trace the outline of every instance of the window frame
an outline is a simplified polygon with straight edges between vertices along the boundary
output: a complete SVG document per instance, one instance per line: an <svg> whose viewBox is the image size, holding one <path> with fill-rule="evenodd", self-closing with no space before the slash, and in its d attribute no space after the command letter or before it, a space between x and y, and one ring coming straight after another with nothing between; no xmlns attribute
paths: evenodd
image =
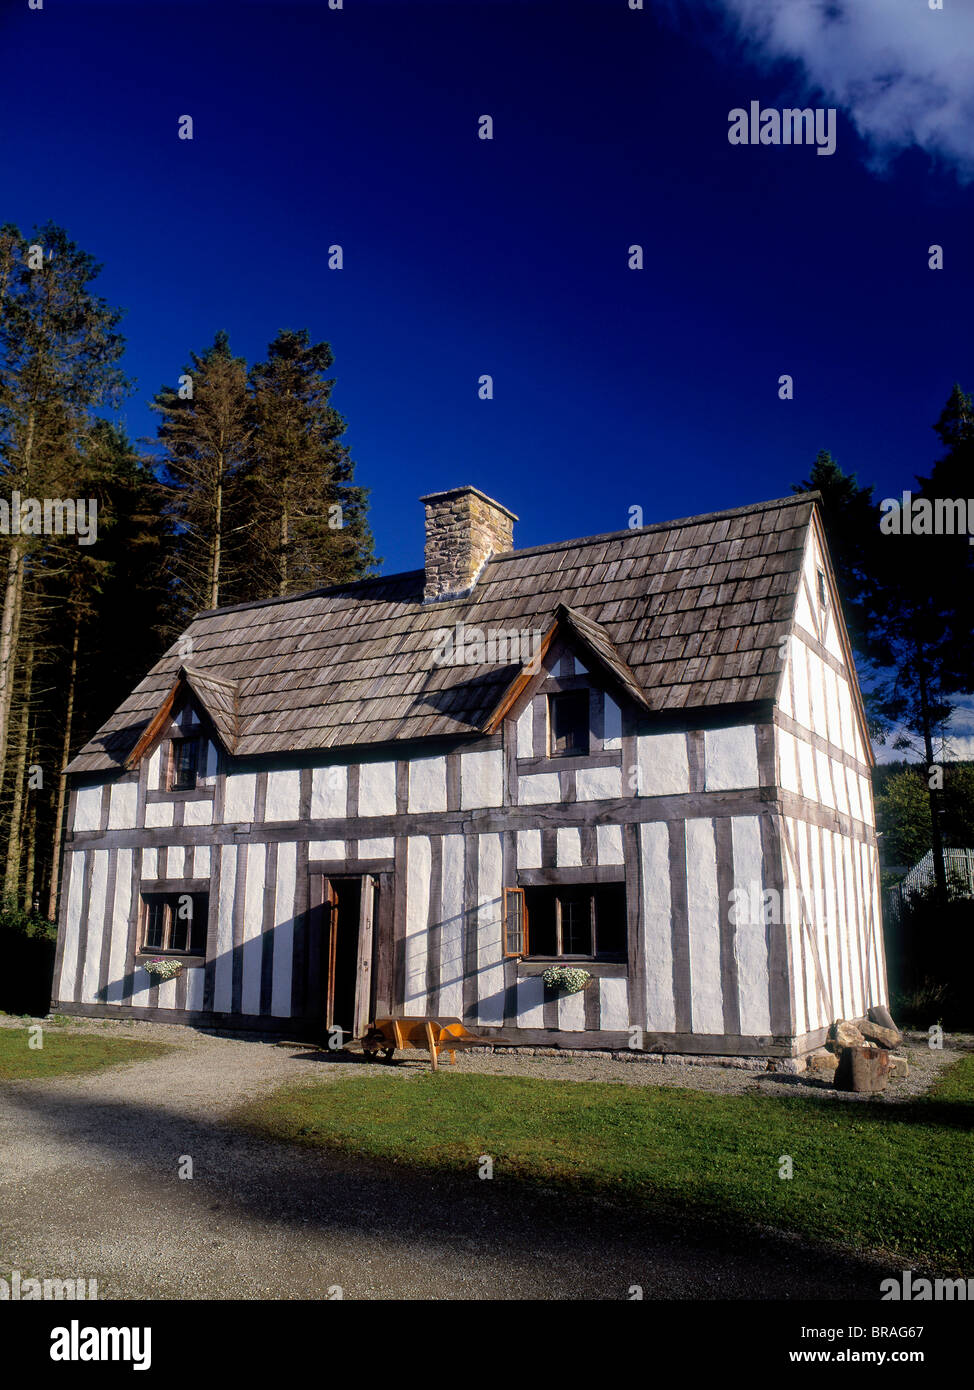
<svg viewBox="0 0 974 1390"><path fill-rule="evenodd" d="M520 887L504 887L503 892L503 909L502 913L503 933L503 954L505 959L521 959L528 955L527 915L524 889ZM516 939L517 934L511 927L512 906L515 902L521 904L517 910L520 916L518 925L521 944L521 949L516 949L512 944L512 936Z"/></svg>
<svg viewBox="0 0 974 1390"><path fill-rule="evenodd" d="M621 951L599 951L598 916L597 897L614 886L606 883L563 883L550 885L533 885L530 892L549 895L553 898L555 925L555 954L531 954L531 911L524 888L504 888L504 958L514 955L527 962L584 961L609 964L629 964L628 942ZM590 953L564 952L562 928L563 896L587 896L588 904ZM508 952L508 895L519 894L522 900L524 950L520 953ZM628 912L628 898L624 881L620 880L616 886L620 890L623 912Z"/></svg>
<svg viewBox="0 0 974 1390"><path fill-rule="evenodd" d="M590 686L586 685L570 690L552 691L547 696L547 743L546 754L549 759L561 759L575 757L586 757L590 755L592 743L592 692ZM585 714L581 726L584 731L584 747L555 748L555 706L557 701L573 701L581 705L584 700Z"/></svg>
<svg viewBox="0 0 974 1390"><path fill-rule="evenodd" d="M198 732L172 737L169 742L166 783L166 790L172 793L198 790L201 774L201 760L204 741ZM177 780L177 750L179 746L191 743L196 744L196 755L192 770L192 785L178 785Z"/></svg>
<svg viewBox="0 0 974 1390"><path fill-rule="evenodd" d="M207 947L209 902L209 893L184 889L170 892L154 891L141 891L141 898L137 956L146 955L201 960L205 960ZM189 937L190 945L183 949L172 945L175 916L175 906L182 897L203 900L201 912L194 908L194 921L190 923ZM152 910L161 899L163 913L162 946L154 946L148 943L147 936ZM198 916L202 918L202 944L194 949L192 945L193 927Z"/></svg>

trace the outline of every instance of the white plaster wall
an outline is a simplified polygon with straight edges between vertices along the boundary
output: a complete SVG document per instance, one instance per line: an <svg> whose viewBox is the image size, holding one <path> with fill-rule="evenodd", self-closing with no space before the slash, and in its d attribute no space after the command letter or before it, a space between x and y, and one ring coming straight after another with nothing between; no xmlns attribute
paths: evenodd
<svg viewBox="0 0 974 1390"><path fill-rule="evenodd" d="M519 1028L532 1029L544 1028L543 1006L544 1002L544 988L542 976L538 975L519 979L517 983L517 1024Z"/></svg>
<svg viewBox="0 0 974 1390"><path fill-rule="evenodd" d="M392 858L394 853L394 842L393 837L379 837L368 839L358 839L354 857L360 859L385 859Z"/></svg>
<svg viewBox="0 0 974 1390"><path fill-rule="evenodd" d="M460 758L460 775L461 809L470 809L501 806L503 799L503 754L501 749L462 754Z"/></svg>
<svg viewBox="0 0 974 1390"><path fill-rule="evenodd" d="M755 787L759 785L756 731L753 724L705 731L705 785L707 792Z"/></svg>
<svg viewBox="0 0 974 1390"><path fill-rule="evenodd" d="M499 1026L504 1022L504 984L502 926L502 850L503 838L500 833L489 833L478 836L478 908L477 915L478 1019L482 1025Z"/></svg>
<svg viewBox="0 0 974 1390"><path fill-rule="evenodd" d="M464 835L456 834L442 837L442 856L440 922L439 1016L463 1018L462 990L464 973L463 936Z"/></svg>
<svg viewBox="0 0 974 1390"><path fill-rule="evenodd" d="M185 846L170 846L167 853L166 872L165 878L185 878Z"/></svg>
<svg viewBox="0 0 974 1390"><path fill-rule="evenodd" d="M174 978L169 980L162 980L158 982L158 1007L161 1009L174 1009L176 1006L176 981Z"/></svg>
<svg viewBox="0 0 974 1390"><path fill-rule="evenodd" d="M359 771L359 789L358 806L360 817L374 816L394 815L396 811L396 761L378 762L361 764Z"/></svg>
<svg viewBox="0 0 974 1390"><path fill-rule="evenodd" d="M776 728L775 735L777 746L779 774L781 786L786 790L800 795L801 787L799 773L796 740L791 734L784 730Z"/></svg>
<svg viewBox="0 0 974 1390"><path fill-rule="evenodd" d="M194 876L198 878L210 877L210 846L198 846L195 848L194 861Z"/></svg>
<svg viewBox="0 0 974 1390"><path fill-rule="evenodd" d="M118 850L114 899L111 916L111 939L106 997L106 1003L119 1004L123 999L123 991L127 969L128 924L132 905L132 869L133 851L129 849Z"/></svg>
<svg viewBox="0 0 974 1390"><path fill-rule="evenodd" d="M158 851L154 848L143 848L140 870L140 876L141 880L157 879L158 875Z"/></svg>
<svg viewBox="0 0 974 1390"><path fill-rule="evenodd" d="M534 755L533 740L533 701L529 700L519 716L516 723L517 757L530 758Z"/></svg>
<svg viewBox="0 0 974 1390"><path fill-rule="evenodd" d="M136 820L138 793L138 784L134 782L116 782L111 788L108 827L111 830L132 829L136 827Z"/></svg>
<svg viewBox="0 0 974 1390"><path fill-rule="evenodd" d="M256 775L252 773L234 773L227 776L225 780L224 819L225 823L252 823L255 815L256 785Z"/></svg>
<svg viewBox="0 0 974 1390"><path fill-rule="evenodd" d="M801 794L811 800L818 800L818 792L816 782L814 751L811 744L801 739L796 740L799 762L799 777Z"/></svg>
<svg viewBox="0 0 974 1390"><path fill-rule="evenodd" d="M347 815L347 765L332 765L313 769L310 816L314 820L323 820L343 818Z"/></svg>
<svg viewBox="0 0 974 1390"><path fill-rule="evenodd" d="M691 1028L696 1033L723 1033L723 1013L720 962L719 900L714 829L711 820L697 819L686 822L687 885L691 990Z"/></svg>
<svg viewBox="0 0 974 1390"><path fill-rule="evenodd" d="M147 775L147 790L161 790L162 743L158 743L150 754Z"/></svg>
<svg viewBox="0 0 974 1390"><path fill-rule="evenodd" d="M88 909L87 936L81 995L82 1002L92 1004L101 1002L97 996L99 982L100 962L105 920L109 853L105 851L94 851L92 858L92 871Z"/></svg>
<svg viewBox="0 0 974 1390"><path fill-rule="evenodd" d="M646 1026L649 1031L672 1032L675 1028L672 964L671 912L668 828L666 822L645 822L638 826L641 862L642 908L641 915L644 925L646 987L645 1012Z"/></svg>
<svg viewBox="0 0 974 1390"><path fill-rule="evenodd" d="M567 1031L584 1031L585 1027L585 991L579 991L573 994L557 996L557 1008L558 1028ZM586 988L597 988L597 983L591 984Z"/></svg>
<svg viewBox="0 0 974 1390"><path fill-rule="evenodd" d="M519 869L542 868L542 846L540 830L517 831L517 863Z"/></svg>
<svg viewBox="0 0 974 1390"><path fill-rule="evenodd" d="M203 968L190 968L185 971L186 987L186 1010L191 1011L203 1011L205 972Z"/></svg>
<svg viewBox="0 0 974 1390"><path fill-rule="evenodd" d="M831 809L835 809L835 800L832 789L830 759L819 749L813 749L813 755L815 760L818 789L820 802Z"/></svg>
<svg viewBox="0 0 974 1390"><path fill-rule="evenodd" d="M519 778L518 800L520 805L542 804L560 801L560 781L557 772L526 775Z"/></svg>
<svg viewBox="0 0 974 1390"><path fill-rule="evenodd" d="M447 805L446 759L442 756L417 758L410 761L408 771L408 808L410 813L433 813L446 811Z"/></svg>
<svg viewBox="0 0 974 1390"><path fill-rule="evenodd" d="M263 901L266 875L266 846L262 843L253 843L246 847L247 858L244 913L242 959L243 964L241 1006L244 1014L260 1014L260 1000L262 949Z"/></svg>
<svg viewBox="0 0 974 1390"><path fill-rule="evenodd" d="M169 827L173 825L174 813L173 802L159 802L157 803L147 803L145 810L145 828Z"/></svg>
<svg viewBox="0 0 974 1390"><path fill-rule="evenodd" d="M346 858L346 842L342 840L316 840L309 842L308 853L310 861L344 862Z"/></svg>
<svg viewBox="0 0 974 1390"><path fill-rule="evenodd" d="M428 836L410 836L407 841L407 862L405 948L405 1014L419 1016L428 1014L426 978L428 941L428 918L430 902L431 844Z"/></svg>
<svg viewBox="0 0 974 1390"><path fill-rule="evenodd" d="M611 1031L627 1031L630 1025L628 998L628 983L625 977L601 977L598 982L600 1001L600 1022L602 1030Z"/></svg>
<svg viewBox="0 0 974 1390"><path fill-rule="evenodd" d="M601 824L596 827L597 839L597 858L599 865L620 865L624 863L624 855L622 833L622 826L615 824Z"/></svg>
<svg viewBox="0 0 974 1390"><path fill-rule="evenodd" d="M637 795L644 796L683 794L689 792L689 767L686 735L681 732L651 735L642 735L637 738Z"/></svg>
<svg viewBox="0 0 974 1390"><path fill-rule="evenodd" d="M218 919L214 976L214 1010L218 1012L229 1012L232 1004L233 939L232 926L232 915L234 900L237 849L236 845L222 845L220 849L220 882L218 902Z"/></svg>
<svg viewBox="0 0 974 1390"><path fill-rule="evenodd" d="M573 867L582 865L581 843L580 832L576 827L565 827L556 829L556 862L559 867Z"/></svg>
<svg viewBox="0 0 974 1390"><path fill-rule="evenodd" d="M269 771L267 776L264 818L266 822L295 821L299 819L300 809L300 771L296 769Z"/></svg>
<svg viewBox="0 0 974 1390"><path fill-rule="evenodd" d="M102 790L101 784L78 788L76 798L74 830L78 832L97 830L100 825L100 814Z"/></svg>
<svg viewBox="0 0 974 1390"><path fill-rule="evenodd" d="M209 799L187 800L184 805L184 825L189 826L204 826L211 825L213 820L213 801Z"/></svg>
<svg viewBox="0 0 974 1390"><path fill-rule="evenodd" d="M292 1011L291 1002L294 919L296 880L296 844L282 841L278 846L275 891L275 924L274 933L271 1014L277 1017L289 1016Z"/></svg>
<svg viewBox="0 0 974 1390"><path fill-rule="evenodd" d="M738 912L734 932L734 953L737 965L741 1034L746 1035L768 1035L771 1031L769 993L769 969L766 934L763 912L757 910L759 903L763 909L764 868L759 817L755 816L731 818L734 887L739 903L743 895L751 910Z"/></svg>
<svg viewBox="0 0 974 1390"><path fill-rule="evenodd" d="M609 767L580 768L576 773L576 799L582 801L619 798L622 794L621 768Z"/></svg>

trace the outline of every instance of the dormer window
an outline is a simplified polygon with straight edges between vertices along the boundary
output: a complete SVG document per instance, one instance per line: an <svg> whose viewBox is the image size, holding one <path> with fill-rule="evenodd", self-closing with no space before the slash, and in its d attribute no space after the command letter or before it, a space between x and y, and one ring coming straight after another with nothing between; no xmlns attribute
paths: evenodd
<svg viewBox="0 0 974 1390"><path fill-rule="evenodd" d="M590 725L588 688L554 694L549 697L549 757L582 756L589 754Z"/></svg>
<svg viewBox="0 0 974 1390"><path fill-rule="evenodd" d="M173 740L171 744L169 790L176 791L195 790L197 785L200 743L199 738L182 738Z"/></svg>

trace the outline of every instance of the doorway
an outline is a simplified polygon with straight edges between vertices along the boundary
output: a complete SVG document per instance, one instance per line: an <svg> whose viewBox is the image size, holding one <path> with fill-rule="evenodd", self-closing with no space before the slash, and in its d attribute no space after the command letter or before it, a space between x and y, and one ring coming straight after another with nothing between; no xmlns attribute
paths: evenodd
<svg viewBox="0 0 974 1390"><path fill-rule="evenodd" d="M363 1036L369 1021L372 1004L372 968L374 904L376 891L375 878L370 875L348 876L315 875L312 885L312 904L316 921L322 985L321 1014L325 1031L341 1028L343 1040Z"/></svg>

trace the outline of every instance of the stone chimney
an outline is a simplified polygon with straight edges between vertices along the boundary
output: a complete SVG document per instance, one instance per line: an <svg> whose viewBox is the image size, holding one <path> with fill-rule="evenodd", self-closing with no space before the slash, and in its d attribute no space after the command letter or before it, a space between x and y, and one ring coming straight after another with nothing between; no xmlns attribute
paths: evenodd
<svg viewBox="0 0 974 1390"><path fill-rule="evenodd" d="M426 513L425 569L424 603L465 595L472 589L483 567L492 555L512 550L513 524L519 518L473 486L464 486L421 497Z"/></svg>

